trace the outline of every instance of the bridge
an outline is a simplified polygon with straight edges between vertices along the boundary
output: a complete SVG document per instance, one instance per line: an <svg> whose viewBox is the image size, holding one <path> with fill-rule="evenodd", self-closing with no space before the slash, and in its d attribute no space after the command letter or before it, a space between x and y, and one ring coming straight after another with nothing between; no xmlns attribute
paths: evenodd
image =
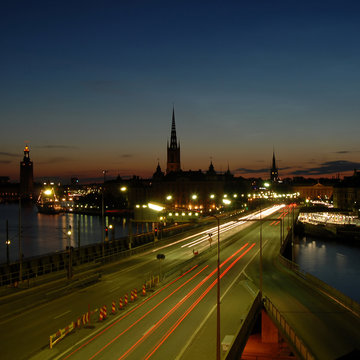
<svg viewBox="0 0 360 360"><path fill-rule="evenodd" d="M7 294L2 297L0 324L6 331L1 336L2 358L12 359L119 358L140 358L215 359L216 349L216 243L216 226L184 233L158 243L157 247L144 248L143 252L101 267L102 279L93 285L82 284L76 289L75 279L69 284L65 279L63 285L65 295L57 292L62 286L47 284L29 290L18 290L18 294ZM304 359L335 359L354 351L360 342L359 305L307 274L301 273L296 265L281 257L280 251L293 216L289 208L277 208L275 212L260 220L258 215L244 219L222 220L220 237L221 263L221 359L239 359L241 352L244 359L253 359L262 355L249 352L245 344L260 312L263 318L263 338L265 342L277 342L281 338L285 339L292 354ZM49 348L49 336L77 320L80 315L88 312L92 314L91 321L63 338L53 348ZM119 297L123 297L125 292L135 287L140 291L142 283L149 283L145 294L120 311L118 305ZM113 299L117 301L115 311L100 323L98 315L100 306L107 305L110 314ZM158 287L154 275L158 275L164 286ZM26 347L18 347L19 342L25 343ZM210 243L209 233L214 234ZM260 258L260 242L263 250ZM156 256L162 253L166 258Z"/></svg>

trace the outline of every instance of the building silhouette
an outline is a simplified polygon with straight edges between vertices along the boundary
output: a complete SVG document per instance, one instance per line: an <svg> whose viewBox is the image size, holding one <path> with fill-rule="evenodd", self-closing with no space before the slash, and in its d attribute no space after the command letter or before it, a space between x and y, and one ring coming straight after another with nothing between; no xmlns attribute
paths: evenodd
<svg viewBox="0 0 360 360"><path fill-rule="evenodd" d="M223 173L216 172L212 160L206 172L200 169L195 171L191 170L185 171L181 169L180 156L180 144L177 140L174 109L173 107L170 143L167 143L167 164L165 174L162 170L159 161L150 182L149 191L149 198L155 201L168 205L169 208L190 209L209 211L223 206L223 199L227 197L232 199L232 203L239 202L245 198L240 195L247 192L249 188L249 182L241 177L235 178L228 167L227 171Z"/></svg>
<svg viewBox="0 0 360 360"><path fill-rule="evenodd" d="M23 161L20 162L20 197L29 199L33 198L34 191L33 170L33 163L30 159L30 151L28 146L26 145L24 150L24 154Z"/></svg>
<svg viewBox="0 0 360 360"><path fill-rule="evenodd" d="M176 128L175 123L175 116L174 109L173 107L172 120L171 134L170 141L170 146L168 141L167 146L167 163L166 174L169 174L171 172L177 172L181 170L180 161L180 142L177 142Z"/></svg>
<svg viewBox="0 0 360 360"><path fill-rule="evenodd" d="M273 150L272 166L270 172L270 180L273 182L277 182L279 181L278 170L277 165L276 167L276 163L275 154Z"/></svg>

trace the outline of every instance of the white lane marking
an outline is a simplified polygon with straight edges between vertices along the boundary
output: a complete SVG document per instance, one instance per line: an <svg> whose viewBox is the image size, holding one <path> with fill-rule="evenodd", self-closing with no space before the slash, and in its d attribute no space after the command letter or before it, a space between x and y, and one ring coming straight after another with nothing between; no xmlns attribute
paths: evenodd
<svg viewBox="0 0 360 360"><path fill-rule="evenodd" d="M52 319L57 319L71 312L71 310L69 310L65 312L59 315L58 315Z"/></svg>
<svg viewBox="0 0 360 360"><path fill-rule="evenodd" d="M215 311L217 307L217 304L215 304L199 325L194 331L192 335L176 357L175 360L180 360L183 356L185 352L190 345L193 341L199 332L208 320L210 317ZM259 249L255 254L247 263L244 267L242 271L240 272L226 289L220 298L220 303L221 303L223 299L244 272L246 268L253 260L259 251Z"/></svg>

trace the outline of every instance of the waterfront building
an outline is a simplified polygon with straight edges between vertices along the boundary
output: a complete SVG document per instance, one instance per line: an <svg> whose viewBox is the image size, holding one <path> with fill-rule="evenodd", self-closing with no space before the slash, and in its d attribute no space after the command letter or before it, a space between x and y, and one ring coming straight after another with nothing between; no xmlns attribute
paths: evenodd
<svg viewBox="0 0 360 360"><path fill-rule="evenodd" d="M26 198L30 199L33 198L34 192L33 169L33 163L30 159L30 151L28 146L26 145L24 150L24 154L23 161L20 162L20 193L22 198Z"/></svg>
<svg viewBox="0 0 360 360"><path fill-rule="evenodd" d="M7 202L15 201L18 200L19 196L19 184L17 183L12 183L10 182L10 178L7 176L0 176L0 203Z"/></svg>
<svg viewBox="0 0 360 360"><path fill-rule="evenodd" d="M352 211L359 213L360 203L360 171L354 170L353 176L346 177L338 184L334 188L334 193L333 197L334 205L337 208L345 210Z"/></svg>
<svg viewBox="0 0 360 360"><path fill-rule="evenodd" d="M319 200L328 201L332 198L333 194L333 186L331 185L325 185L318 182L319 183L308 185L302 185L294 184L292 188L293 188L293 192L300 193L299 197L303 199L310 200Z"/></svg>

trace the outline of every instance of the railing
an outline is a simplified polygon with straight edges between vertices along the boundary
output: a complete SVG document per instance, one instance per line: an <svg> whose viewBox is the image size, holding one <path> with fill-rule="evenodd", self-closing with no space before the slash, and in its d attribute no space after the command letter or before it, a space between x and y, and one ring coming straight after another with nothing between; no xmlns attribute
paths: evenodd
<svg viewBox="0 0 360 360"><path fill-rule="evenodd" d="M281 264L294 272L298 276L303 279L310 284L316 289L323 292L323 293L339 303L360 317L360 304L343 293L324 282L312 275L306 272L300 270L299 265L287 259L281 255L279 255L278 260Z"/></svg>
<svg viewBox="0 0 360 360"><path fill-rule="evenodd" d="M231 360L240 359L241 354L246 344L248 338L254 325L255 320L257 316L261 310L261 296L259 292L253 302L245 319L243 323L241 323L240 328L231 346L229 351L226 355L226 360Z"/></svg>
<svg viewBox="0 0 360 360"><path fill-rule="evenodd" d="M267 297L264 297L263 302L265 308L268 314L274 323L275 323L282 334L287 340L290 347L292 347L294 352L296 352L297 356L305 360L315 360L314 355L310 351L304 342L295 332L276 307L272 303Z"/></svg>

